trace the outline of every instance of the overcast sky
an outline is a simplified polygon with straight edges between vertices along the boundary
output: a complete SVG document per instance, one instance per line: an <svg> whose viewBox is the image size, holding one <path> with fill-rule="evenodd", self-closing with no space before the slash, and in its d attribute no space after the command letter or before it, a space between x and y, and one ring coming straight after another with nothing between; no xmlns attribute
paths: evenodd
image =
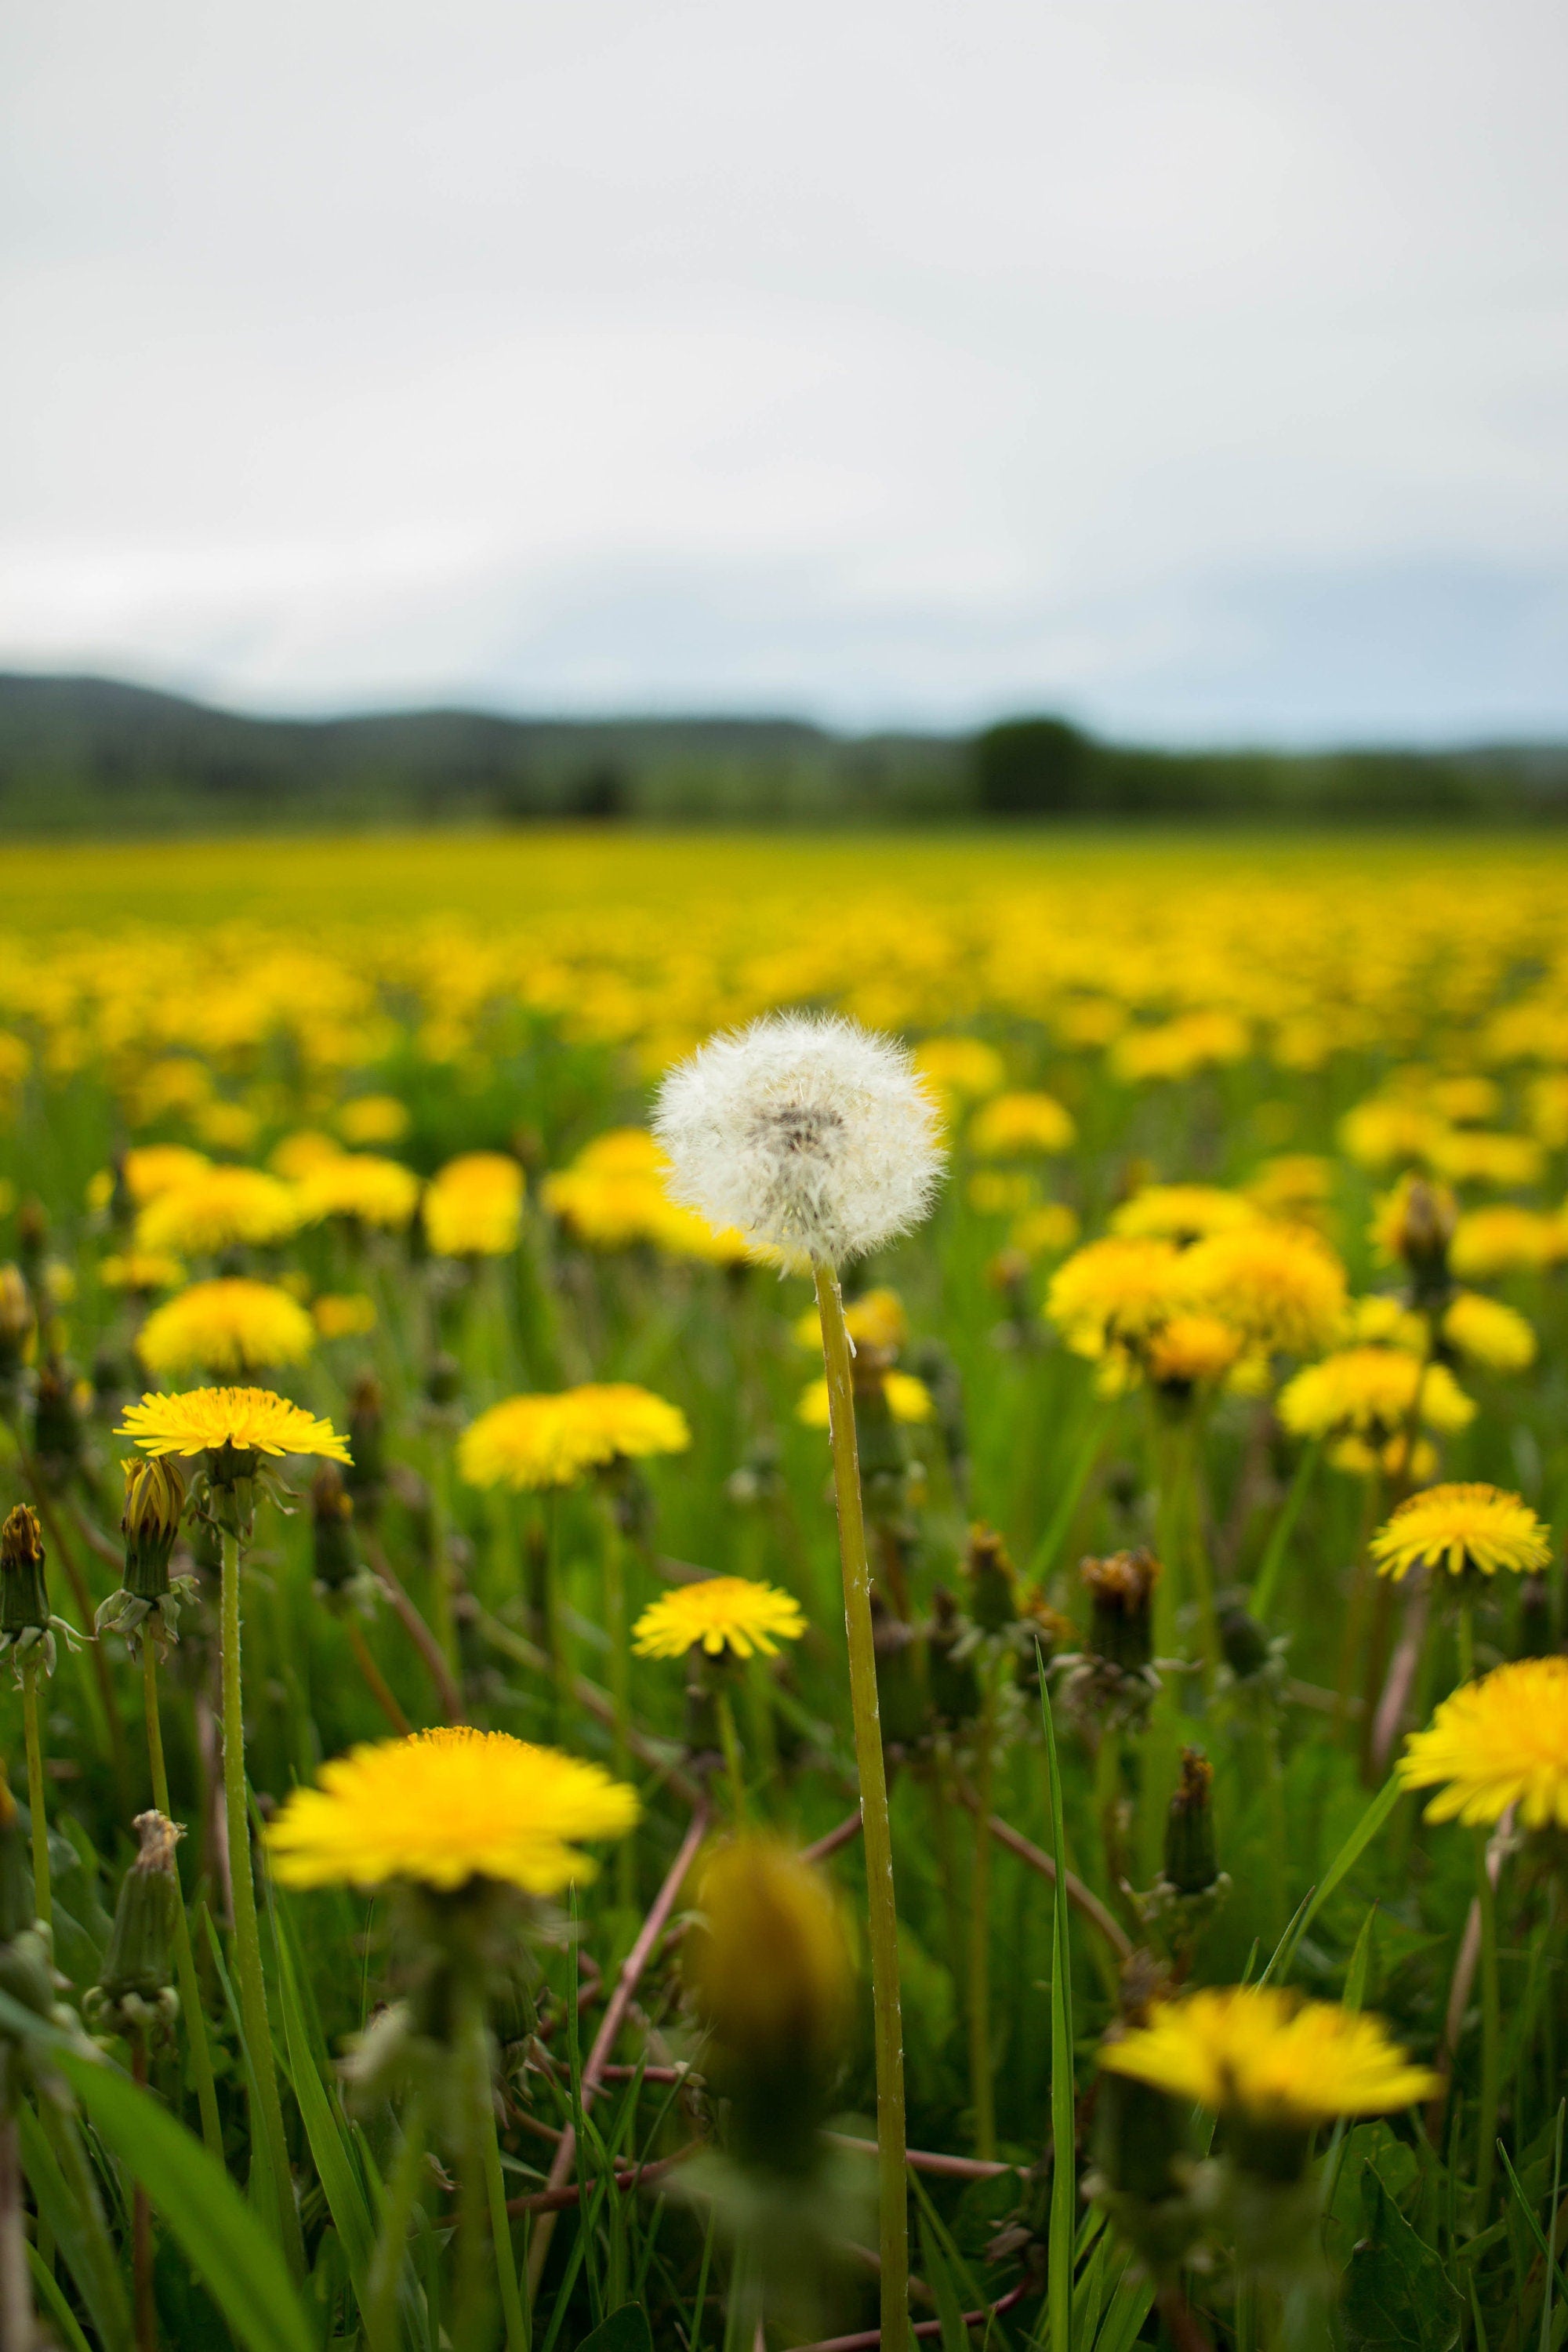
<svg viewBox="0 0 1568 2352"><path fill-rule="evenodd" d="M268 710L465 698L511 709L767 709L862 724L963 723L1006 709L1055 707L1135 737L1308 739L1568 734L1568 13L1558 0L10 0L0 19L0 667L100 669Z"/></svg>

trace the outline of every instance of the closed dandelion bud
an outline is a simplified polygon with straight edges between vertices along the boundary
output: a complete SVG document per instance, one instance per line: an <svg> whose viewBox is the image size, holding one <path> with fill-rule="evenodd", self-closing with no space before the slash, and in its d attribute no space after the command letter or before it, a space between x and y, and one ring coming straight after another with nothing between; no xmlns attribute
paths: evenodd
<svg viewBox="0 0 1568 2352"><path fill-rule="evenodd" d="M179 1828L159 1811L150 1810L134 1821L141 1850L123 1879L92 2006L94 2012L110 2017L115 2023L145 2022L148 2014L166 2014L171 2008L172 1951L180 1897L175 1860Z"/></svg>
<svg viewBox="0 0 1568 2352"><path fill-rule="evenodd" d="M30 1359L36 1334L36 1317L30 1292L20 1269L12 1263L0 1267L0 1380L10 1378Z"/></svg>
<svg viewBox="0 0 1568 2352"><path fill-rule="evenodd" d="M699 1890L699 1915L682 1946L684 1972L696 2011L711 2041L710 2073L731 2100L733 2150L742 2159L786 2172L807 2168L816 2153L816 2137L839 2061L850 2014L852 1979L847 1946L835 1895L824 1875L775 1839L749 1835L714 1849L703 1871Z"/></svg>
<svg viewBox="0 0 1568 2352"><path fill-rule="evenodd" d="M984 1633L1000 1633L1015 1623L1017 1617L1016 1574L1001 1536L983 1524L972 1528L964 1564L970 1621Z"/></svg>
<svg viewBox="0 0 1568 2352"><path fill-rule="evenodd" d="M126 1488L121 1527L125 1538L125 1588L135 1600L153 1601L165 1597L170 1591L169 1564L186 1501L185 1481L176 1458L139 1456L124 1464Z"/></svg>
<svg viewBox="0 0 1568 2352"><path fill-rule="evenodd" d="M972 1657L957 1654L964 1631L955 1598L943 1587L938 1585L933 1593L933 1617L929 1638L929 1679L931 1706L940 1722L947 1728L957 1728L977 1717L980 1707L979 1684Z"/></svg>
<svg viewBox="0 0 1568 2352"><path fill-rule="evenodd" d="M324 1462L312 1480L313 1570L316 1580L328 1594L341 1593L358 1574L359 1564L353 1529L354 1500L337 1465Z"/></svg>
<svg viewBox="0 0 1568 2352"><path fill-rule="evenodd" d="M31 1632L47 1633L50 1624L46 1578L46 1556L38 1517L28 1506L19 1505L14 1507L0 1528L0 1637L14 1641Z"/></svg>
<svg viewBox="0 0 1568 2352"><path fill-rule="evenodd" d="M1218 1876L1212 1799L1213 1767L1200 1750L1187 1747L1183 1752L1179 1784L1169 1806L1164 1840L1164 1877L1170 1886L1182 1895L1199 1895L1213 1887Z"/></svg>
<svg viewBox="0 0 1568 2352"><path fill-rule="evenodd" d="M67 1365L56 1361L46 1364L38 1374L34 1413L34 1446L40 1459L60 1470L74 1466L80 1458L82 1435L73 1376Z"/></svg>
<svg viewBox="0 0 1568 2352"><path fill-rule="evenodd" d="M1162 1565L1147 1549L1121 1551L1103 1559L1085 1559L1080 1565L1080 1579L1091 1600L1088 1647L1098 1657L1130 1674L1146 1668L1152 1662L1152 1594L1163 1573Z"/></svg>
<svg viewBox="0 0 1568 2352"><path fill-rule="evenodd" d="M374 1375L366 1372L355 1381L350 1399L347 1438L351 1461L346 1480L357 1508L367 1522L374 1517L385 1483L384 1420L382 1386Z"/></svg>
<svg viewBox="0 0 1568 2352"><path fill-rule="evenodd" d="M1543 1657L1551 1654L1554 1646L1551 1591L1545 1575L1535 1573L1521 1577L1520 1597L1519 1654L1522 1657Z"/></svg>
<svg viewBox="0 0 1568 2352"><path fill-rule="evenodd" d="M1458 1222L1458 1202L1448 1187L1413 1175L1400 1185L1390 1206L1387 1238L1412 1275L1418 1304L1444 1293L1448 1284L1448 1254Z"/></svg>
<svg viewBox="0 0 1568 2352"><path fill-rule="evenodd" d="M1220 1612L1217 1624L1224 1660L1237 1683L1249 1681L1261 1673L1269 1662L1270 1652L1268 1635L1241 1602L1231 1602Z"/></svg>
<svg viewBox="0 0 1568 2352"><path fill-rule="evenodd" d="M884 1747L911 1748L919 1741L925 1728L926 1700L920 1670L920 1638L914 1630L889 1610L879 1594L873 1594L871 1607L881 1731Z"/></svg>

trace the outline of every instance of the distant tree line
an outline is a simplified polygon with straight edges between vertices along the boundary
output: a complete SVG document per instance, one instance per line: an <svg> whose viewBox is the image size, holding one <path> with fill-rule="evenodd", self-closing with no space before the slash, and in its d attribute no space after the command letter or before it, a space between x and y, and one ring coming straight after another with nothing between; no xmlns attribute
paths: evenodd
<svg viewBox="0 0 1568 2352"><path fill-rule="evenodd" d="M1105 742L1056 716L1018 717L967 739L908 733L849 739L784 719L527 720L463 710L427 710L312 721L252 719L106 679L0 676L0 834L165 833L391 824L667 824L831 825L844 824L1539 822L1568 817L1568 746L1508 746L1434 752L1349 750L1319 755L1248 751L1171 752Z"/></svg>

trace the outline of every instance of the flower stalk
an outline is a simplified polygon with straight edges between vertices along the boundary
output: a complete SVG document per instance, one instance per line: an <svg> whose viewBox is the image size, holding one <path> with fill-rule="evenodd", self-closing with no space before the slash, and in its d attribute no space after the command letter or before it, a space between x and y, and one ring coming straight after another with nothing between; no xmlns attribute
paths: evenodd
<svg viewBox="0 0 1568 2352"><path fill-rule="evenodd" d="M37 1694L39 1656L36 1654L26 1658L22 1666L23 1709L31 1832L32 1864L37 1916L45 1927L52 1924L52 1909L47 1818Z"/></svg>
<svg viewBox="0 0 1568 2352"><path fill-rule="evenodd" d="M223 2161L223 2138L211 2055L185 1907L183 1896L174 1910L174 1948L182 2018L189 2042L204 2142L211 2155ZM142 1644L142 1681L150 1767L155 1810L172 1819L166 1767L163 1744L157 1678L157 1656L153 1643L144 1638Z"/></svg>
<svg viewBox="0 0 1568 2352"><path fill-rule="evenodd" d="M908 2342L908 2230L905 2160L906 2127L897 1921L889 1813L880 1729L868 1560L858 1475L849 1344L837 1272L831 1265L817 1259L813 1276L822 1331L829 1400L829 1427L843 1572L853 1727L862 1807L875 2030L879 2185L880 2314L882 2352L906 2352Z"/></svg>

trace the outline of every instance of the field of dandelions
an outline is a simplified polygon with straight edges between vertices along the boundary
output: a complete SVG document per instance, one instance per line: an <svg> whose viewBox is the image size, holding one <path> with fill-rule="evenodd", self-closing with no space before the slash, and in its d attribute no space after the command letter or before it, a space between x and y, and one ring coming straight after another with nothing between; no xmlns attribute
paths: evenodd
<svg viewBox="0 0 1568 2352"><path fill-rule="evenodd" d="M541 837L13 854L0 998L0 2350L773 2352L796 2347L1552 2352L1568 2331L1562 1873L1568 1855L1568 1668L1561 1537L1568 1507L1568 964L1561 852L1492 844L757 843Z"/></svg>

